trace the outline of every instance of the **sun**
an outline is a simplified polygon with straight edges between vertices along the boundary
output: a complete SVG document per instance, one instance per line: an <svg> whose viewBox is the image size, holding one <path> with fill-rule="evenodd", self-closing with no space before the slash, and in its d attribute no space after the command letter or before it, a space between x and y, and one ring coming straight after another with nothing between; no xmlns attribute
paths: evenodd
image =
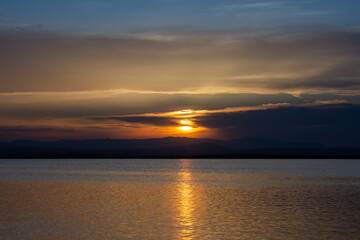
<svg viewBox="0 0 360 240"><path fill-rule="evenodd" d="M181 130L187 132L192 130L194 128L190 126L182 126L178 128Z"/></svg>

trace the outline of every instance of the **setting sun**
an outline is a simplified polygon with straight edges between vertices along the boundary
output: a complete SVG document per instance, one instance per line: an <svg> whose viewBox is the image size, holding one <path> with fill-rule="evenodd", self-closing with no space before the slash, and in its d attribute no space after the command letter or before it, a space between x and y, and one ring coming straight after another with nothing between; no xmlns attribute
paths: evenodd
<svg viewBox="0 0 360 240"><path fill-rule="evenodd" d="M181 126L179 129L183 131L189 131L193 129L191 126Z"/></svg>

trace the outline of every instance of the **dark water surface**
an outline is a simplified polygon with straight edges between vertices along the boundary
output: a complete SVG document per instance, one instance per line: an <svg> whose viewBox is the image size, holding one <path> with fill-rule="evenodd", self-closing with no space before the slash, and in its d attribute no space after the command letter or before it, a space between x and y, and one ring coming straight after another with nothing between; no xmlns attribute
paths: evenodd
<svg viewBox="0 0 360 240"><path fill-rule="evenodd" d="M0 239L27 239L31 240L54 239L177 239L289 239L323 239L345 240L359 239L360 233L360 160L278 160L166 159L129 159L27 160L10 160L2 159L0 163Z"/></svg>

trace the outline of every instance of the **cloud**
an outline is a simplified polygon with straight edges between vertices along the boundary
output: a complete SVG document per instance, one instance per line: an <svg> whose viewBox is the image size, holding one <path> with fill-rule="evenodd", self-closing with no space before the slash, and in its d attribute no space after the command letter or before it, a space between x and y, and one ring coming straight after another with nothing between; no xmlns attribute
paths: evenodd
<svg viewBox="0 0 360 240"><path fill-rule="evenodd" d="M357 66L360 61L360 32L339 31L341 32L325 32L255 37L239 37L238 33L222 38L217 34L187 37L183 39L165 40L150 40L131 38L94 37L57 35L41 33L11 34L0 34L1 53L0 62L1 92L41 92L92 91L122 89L128 89L136 91L204 91L212 89L236 92L298 92L311 90L340 92L345 91L357 91L359 83L359 71Z"/></svg>
<svg viewBox="0 0 360 240"><path fill-rule="evenodd" d="M0 6L0 34L3 33L11 34L25 31L30 30L33 28L33 25L28 23L22 22L14 21L8 18L6 12L7 12L5 8L1 8Z"/></svg>
<svg viewBox="0 0 360 240"><path fill-rule="evenodd" d="M302 2L288 1L244 1L239 3L229 4L224 4L216 7L216 11L220 14L236 14L238 18L244 19L247 18L251 20L255 18L258 21L265 22L270 20L281 19L294 19L306 16L308 17L315 16L334 14L333 10L322 9L316 10L312 7L308 8L312 2L308 2L300 1Z"/></svg>
<svg viewBox="0 0 360 240"><path fill-rule="evenodd" d="M74 129L68 128L60 128L50 127L46 127L40 126L42 127L36 126L1 126L0 128L0 132L3 134L8 133L6 134L11 134L15 132L27 133L31 133L48 132L74 132Z"/></svg>
<svg viewBox="0 0 360 240"><path fill-rule="evenodd" d="M237 10L257 9L272 9L277 8L275 9L284 8L288 8L286 3L282 2L271 2L267 1L269 2L263 2L247 3L229 4L220 6L219 9L224 10L232 11Z"/></svg>
<svg viewBox="0 0 360 240"><path fill-rule="evenodd" d="M200 125L209 128L220 129L224 137L231 138L235 138L249 136L258 136L282 139L296 141L309 141L340 145L351 145L355 143L359 140L360 129L358 123L360 120L360 105L346 104L332 104L330 105L300 106L301 107L283 107L268 109L230 113L218 113L198 117L195 121Z"/></svg>
<svg viewBox="0 0 360 240"><path fill-rule="evenodd" d="M127 116L121 117L91 117L88 119L104 122L109 121L114 122L112 121L118 122L116 121L139 124L144 124L158 126L173 126L178 125L178 124L174 118L166 117L159 117L139 116Z"/></svg>
<svg viewBox="0 0 360 240"><path fill-rule="evenodd" d="M252 109L267 105L287 104L290 105L307 104L319 101L345 101L351 103L360 103L360 95L348 94L323 93L319 94L305 94L293 95L284 93L280 94L232 93L211 94L189 93L148 93L105 91L101 92L35 93L22 93L0 94L0 120L9 121L37 121L44 119L95 117L121 116L134 115L149 113L163 113L187 109L200 110L219 110L229 108L241 108Z"/></svg>
<svg viewBox="0 0 360 240"><path fill-rule="evenodd" d="M63 93L58 93L0 94L0 118L10 118L34 120L45 118L67 118L93 116L113 116L174 111L186 109L206 109L211 110L231 107L254 106L266 104L287 103L301 103L301 100L289 94L253 94L249 93L237 94L185 94L176 93L172 94L162 93L118 93L112 91L108 92Z"/></svg>
<svg viewBox="0 0 360 240"><path fill-rule="evenodd" d="M76 129L69 127L62 127L48 126L44 125L37 126L25 125L7 125L9 126L4 125L0 126L0 140L5 140L26 139L51 139L58 138L64 136L70 137L78 134L77 133ZM24 123L27 124L29 123Z"/></svg>

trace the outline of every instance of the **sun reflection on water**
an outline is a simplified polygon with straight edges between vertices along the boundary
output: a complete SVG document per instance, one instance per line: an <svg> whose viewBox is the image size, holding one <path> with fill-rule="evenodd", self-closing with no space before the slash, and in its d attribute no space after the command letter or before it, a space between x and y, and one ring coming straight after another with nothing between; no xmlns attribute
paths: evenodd
<svg viewBox="0 0 360 240"><path fill-rule="evenodd" d="M189 240L193 239L192 237L194 229L194 218L193 213L195 205L194 200L192 180L192 173L188 170L191 166L191 160L187 159L183 159L181 162L181 170L178 175L180 177L178 178L179 184L178 190L179 198L178 196L179 202L179 215L180 235L180 239Z"/></svg>

